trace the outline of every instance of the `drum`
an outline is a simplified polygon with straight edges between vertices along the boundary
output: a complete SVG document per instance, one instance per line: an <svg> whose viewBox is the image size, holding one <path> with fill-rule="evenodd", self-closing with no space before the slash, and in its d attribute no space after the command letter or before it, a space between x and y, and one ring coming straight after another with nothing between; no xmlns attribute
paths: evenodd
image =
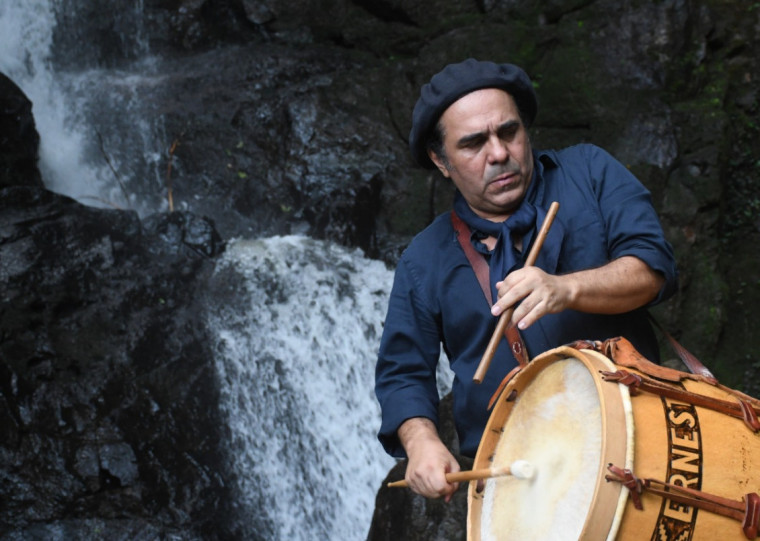
<svg viewBox="0 0 760 541"><path fill-rule="evenodd" d="M476 455L472 469L497 468L524 459L534 466L537 474L530 480L507 476L469 483L467 528L469 540L643 540L690 540L743 539L756 537L760 512L760 438L757 418L760 402L707 378L655 365L642 358L623 338L603 344L585 343L599 350L559 347L535 358L507 384L495 403Z"/></svg>

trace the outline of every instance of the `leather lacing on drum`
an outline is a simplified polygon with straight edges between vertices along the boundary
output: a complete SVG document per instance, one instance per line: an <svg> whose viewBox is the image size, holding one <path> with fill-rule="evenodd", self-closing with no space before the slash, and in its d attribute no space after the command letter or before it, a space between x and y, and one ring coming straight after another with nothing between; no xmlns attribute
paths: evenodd
<svg viewBox="0 0 760 541"><path fill-rule="evenodd" d="M609 473L604 477L608 481L619 482L628 489L635 508L640 510L643 508L640 495L645 490L650 493L670 500L680 504L691 506L741 521L744 534L749 539L757 538L760 521L760 496L756 493L749 493L744 496L743 500L739 501L729 499L686 487L653 479L641 479L636 477L631 470L608 464Z"/></svg>
<svg viewBox="0 0 760 541"><path fill-rule="evenodd" d="M760 431L760 422L758 418L758 412L747 400L737 396L735 402L719 399L693 393L681 388L677 388L650 378L623 370L612 372L601 372L602 380L616 382L627 386L632 396L642 391L648 392L701 407L707 408L735 418L742 419L747 427L755 433Z"/></svg>
<svg viewBox="0 0 760 541"><path fill-rule="evenodd" d="M756 399L720 384L709 372L706 368L700 369L701 363L689 354L689 366L694 367L697 373L689 374L652 363L641 356L635 349L630 342L623 338L616 338L601 342L582 340L569 345L577 349L589 349L601 352L618 365L633 368L649 375L644 376L622 369L615 372L603 372L602 377L607 381L614 381L628 386L632 396L640 392L648 392L669 398L683 401L692 405L707 408L735 418L742 419L747 427L755 433L760 432L760 405ZM704 382L731 395L736 401L723 400L689 392L681 387L670 385L666 381L675 383L687 378ZM679 352L684 361L684 356Z"/></svg>

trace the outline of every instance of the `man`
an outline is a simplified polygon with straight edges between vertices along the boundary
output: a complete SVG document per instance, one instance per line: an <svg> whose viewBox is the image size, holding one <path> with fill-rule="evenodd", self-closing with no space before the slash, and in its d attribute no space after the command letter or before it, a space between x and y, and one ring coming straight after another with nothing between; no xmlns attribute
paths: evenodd
<svg viewBox="0 0 760 541"><path fill-rule="evenodd" d="M458 188L453 209L471 232L467 241L488 261L494 304L490 305L459 242L449 213L440 216L413 240L400 259L394 281L376 371L376 393L384 415L378 437L391 456L408 456L406 478L414 492L430 497L451 497L458 485L446 483L445 473L460 470L457 462L439 438L436 430L438 398L435 377L441 345L454 372L454 413L462 455L474 455L488 417L487 402L503 378L517 364L503 340L482 385L473 384L472 377L494 330L498 314L516 304L511 321L520 331L531 358L551 348L580 339L601 340L616 336L626 336L646 357L657 360L657 346L644 309L675 292L677 276L672 251L664 236L647 190L618 162L597 146L581 145L557 151L533 151L527 130L538 110L532 84L520 67L470 60L448 66L424 85L414 111L409 147L416 161L426 168L436 168ZM552 200L561 205L534 267L522 268L528 250Z"/></svg>

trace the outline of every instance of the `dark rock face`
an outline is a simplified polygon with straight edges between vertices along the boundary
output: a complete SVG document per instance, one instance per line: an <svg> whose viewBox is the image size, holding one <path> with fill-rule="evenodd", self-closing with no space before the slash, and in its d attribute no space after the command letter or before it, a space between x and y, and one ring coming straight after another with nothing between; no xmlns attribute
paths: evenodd
<svg viewBox="0 0 760 541"><path fill-rule="evenodd" d="M42 186L42 179L37 164L38 156L39 136L35 128L35 123L32 114L32 104L17 85L0 72L0 188L7 186L17 185Z"/></svg>
<svg viewBox="0 0 760 541"><path fill-rule="evenodd" d="M318 238L330 238L347 245L360 246L371 253L379 253L376 219L382 208L382 193L385 178L401 177L400 155L392 128L388 123L378 81L383 73L372 70L362 72L361 67L337 51L318 46L297 53L279 46L255 46L247 45L206 52L183 66L184 73L172 79L167 98L161 97L167 132L179 142L175 154L174 191L179 203L200 194L223 235L255 236L299 232ZM208 87L207 65L217 66L216 76L225 83ZM349 82L340 72L350 73L360 81Z"/></svg>
<svg viewBox="0 0 760 541"><path fill-rule="evenodd" d="M210 405L218 400L211 357L205 347L204 328L198 316L202 295L196 294L212 264L216 240L212 225L189 215L172 215L172 227L159 220L158 232L146 230L133 212L93 209L40 188L13 187L0 190L0 330L0 388L2 392L2 502L0 530L16 532L8 539L52 536L59 531L71 538L98 538L97 531L110 531L115 539L132 539L130 532L151 538L177 531L187 538L230 535L235 525L224 496L224 464L219 447L221 424ZM166 234L175 228L183 234Z"/></svg>

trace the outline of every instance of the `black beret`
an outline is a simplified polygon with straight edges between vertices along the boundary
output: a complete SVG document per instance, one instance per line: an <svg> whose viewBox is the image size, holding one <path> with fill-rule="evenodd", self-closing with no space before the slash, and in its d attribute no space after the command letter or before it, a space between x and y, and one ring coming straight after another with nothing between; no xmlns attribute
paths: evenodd
<svg viewBox="0 0 760 541"><path fill-rule="evenodd" d="M471 58L459 63L448 65L421 88L421 92L413 111L412 124L409 140L410 149L415 162L429 170L435 167L427 153L426 143L430 133L437 123L442 113L453 103L463 96L475 90L486 88L499 88L508 92L514 99L527 124L532 124L537 112L537 99L530 79L522 69L512 64L498 64L488 61L479 61Z"/></svg>

